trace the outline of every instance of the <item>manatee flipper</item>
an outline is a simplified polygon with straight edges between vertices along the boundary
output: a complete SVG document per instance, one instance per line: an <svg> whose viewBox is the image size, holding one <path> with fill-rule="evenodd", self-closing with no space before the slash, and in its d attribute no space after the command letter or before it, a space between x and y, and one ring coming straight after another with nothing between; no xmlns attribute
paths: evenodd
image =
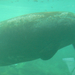
<svg viewBox="0 0 75 75"><path fill-rule="evenodd" d="M72 44L73 46L75 50L75 43Z"/></svg>
<svg viewBox="0 0 75 75"><path fill-rule="evenodd" d="M54 55L58 50L58 48L59 44L54 43L56 44L53 43L51 44L50 44L44 49L40 52L40 58L44 60L47 60L53 57Z"/></svg>

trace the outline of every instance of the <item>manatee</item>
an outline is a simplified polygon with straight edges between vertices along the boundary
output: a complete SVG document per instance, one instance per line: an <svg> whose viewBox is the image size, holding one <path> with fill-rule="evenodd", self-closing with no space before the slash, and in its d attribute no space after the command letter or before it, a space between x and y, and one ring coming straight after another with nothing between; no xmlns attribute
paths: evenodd
<svg viewBox="0 0 75 75"><path fill-rule="evenodd" d="M59 11L57 12L47 12L33 13L25 15L20 16L0 22L0 66L5 66L14 64L24 62L30 61L40 58L44 60L47 60L53 57L58 50L62 48L71 44L75 47L75 14L70 12Z"/></svg>

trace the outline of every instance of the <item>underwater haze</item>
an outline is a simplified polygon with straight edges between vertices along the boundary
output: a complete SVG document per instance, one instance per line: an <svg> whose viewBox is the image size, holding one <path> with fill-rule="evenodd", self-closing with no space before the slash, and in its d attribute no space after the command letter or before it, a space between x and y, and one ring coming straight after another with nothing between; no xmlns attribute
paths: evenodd
<svg viewBox="0 0 75 75"><path fill-rule="evenodd" d="M75 75L75 50L73 45L71 44L58 50L56 53L51 59L47 60L43 60L39 58L34 60L18 63L17 63L10 65L4 66L0 66L0 75ZM0 0L0 22L13 18L19 16L27 14L35 13L44 12L48 12L63 11L75 13L75 0ZM2 45L2 42L0 42L0 45ZM4 48L6 47L4 46L3 46ZM7 50L6 52L8 53ZM0 62L2 61L1 59ZM1 35L1 31L0 33ZM1 47L0 49L1 51ZM8 44L8 41L7 42Z"/></svg>

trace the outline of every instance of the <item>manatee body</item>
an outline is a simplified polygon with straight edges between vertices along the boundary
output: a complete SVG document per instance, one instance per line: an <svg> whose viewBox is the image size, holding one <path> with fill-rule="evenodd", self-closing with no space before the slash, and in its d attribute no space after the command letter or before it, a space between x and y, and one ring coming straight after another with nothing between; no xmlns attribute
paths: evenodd
<svg viewBox="0 0 75 75"><path fill-rule="evenodd" d="M40 58L44 60L48 60L48 59L52 58L53 55L60 49L66 46L71 44L75 45L74 42L75 44L75 14L68 12L43 12L41 13L34 13L21 16L17 17L1 22L0 23L0 66L5 66L18 63L23 62L34 60Z"/></svg>

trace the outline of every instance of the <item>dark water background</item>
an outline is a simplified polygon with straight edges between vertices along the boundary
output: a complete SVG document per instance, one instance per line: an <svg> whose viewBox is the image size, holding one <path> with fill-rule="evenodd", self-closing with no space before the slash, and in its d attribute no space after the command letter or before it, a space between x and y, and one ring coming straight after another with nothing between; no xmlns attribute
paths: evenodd
<svg viewBox="0 0 75 75"><path fill-rule="evenodd" d="M74 69L75 65L75 61L71 59L74 59L75 57L75 51L72 45L71 45L69 46L68 46L58 51L54 56L54 57L49 60L45 61L44 61L40 59L38 59L33 61L17 64L8 66L0 67L0 75L75 75ZM41 12L56 11L67 11L75 13L75 0L0 0L0 21L2 21L18 16L30 13ZM62 59L67 58L64 60ZM67 59L69 60L66 60Z"/></svg>

